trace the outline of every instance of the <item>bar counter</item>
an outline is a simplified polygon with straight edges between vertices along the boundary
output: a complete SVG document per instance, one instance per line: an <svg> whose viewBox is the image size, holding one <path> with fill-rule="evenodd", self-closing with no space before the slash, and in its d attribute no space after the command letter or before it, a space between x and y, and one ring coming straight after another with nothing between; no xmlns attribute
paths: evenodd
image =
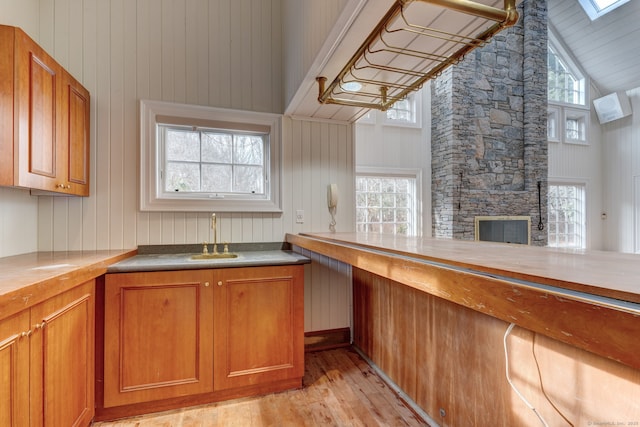
<svg viewBox="0 0 640 427"><path fill-rule="evenodd" d="M417 238L379 234L349 233L302 233L297 235L287 234L287 241L293 245L333 258L362 270L541 334L627 365L636 369L640 368L640 324L640 256L613 252L562 250L522 245L426 238Z"/></svg>

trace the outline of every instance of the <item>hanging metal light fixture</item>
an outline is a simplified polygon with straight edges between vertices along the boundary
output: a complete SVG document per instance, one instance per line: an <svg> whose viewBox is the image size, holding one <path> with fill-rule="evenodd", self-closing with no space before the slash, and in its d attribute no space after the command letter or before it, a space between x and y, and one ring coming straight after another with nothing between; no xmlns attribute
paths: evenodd
<svg viewBox="0 0 640 427"><path fill-rule="evenodd" d="M409 93L418 89L427 81L435 77L448 67L460 61L471 51L486 44L495 34L517 22L516 0L504 0L504 9L468 0L397 0L330 84L326 86L327 78L323 76L317 77L319 92L318 101L323 104L333 104L386 110Z"/></svg>

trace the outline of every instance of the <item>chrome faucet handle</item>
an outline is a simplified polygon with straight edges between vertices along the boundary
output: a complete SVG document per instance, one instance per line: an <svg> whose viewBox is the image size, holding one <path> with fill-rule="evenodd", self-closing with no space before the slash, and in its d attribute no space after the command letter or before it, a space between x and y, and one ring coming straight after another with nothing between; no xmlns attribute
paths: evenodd
<svg viewBox="0 0 640 427"><path fill-rule="evenodd" d="M208 248L207 244L208 245L207 241L205 241L203 242L203 246L202 253L204 254L208 254Z"/></svg>

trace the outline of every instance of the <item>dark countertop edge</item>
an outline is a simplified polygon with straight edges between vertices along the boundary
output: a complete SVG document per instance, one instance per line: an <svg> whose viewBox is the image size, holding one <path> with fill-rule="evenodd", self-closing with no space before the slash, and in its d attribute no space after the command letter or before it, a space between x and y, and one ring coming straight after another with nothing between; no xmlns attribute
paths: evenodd
<svg viewBox="0 0 640 427"><path fill-rule="evenodd" d="M213 263L195 263L191 264L181 263L172 263L136 266L120 266L113 264L107 268L107 274L162 271L192 270L203 269L218 269L269 266L300 265L311 263L310 259L296 253L300 257L295 260L286 260L276 261L272 260L260 261L245 261L230 263L221 262Z"/></svg>

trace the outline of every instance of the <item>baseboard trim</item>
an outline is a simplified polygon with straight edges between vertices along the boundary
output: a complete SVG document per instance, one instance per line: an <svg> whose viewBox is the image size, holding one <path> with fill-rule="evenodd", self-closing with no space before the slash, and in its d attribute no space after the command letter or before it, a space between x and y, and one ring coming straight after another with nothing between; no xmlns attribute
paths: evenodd
<svg viewBox="0 0 640 427"><path fill-rule="evenodd" d="M305 332L305 352L309 352L325 350L350 346L351 344L350 328L341 328L328 330Z"/></svg>

